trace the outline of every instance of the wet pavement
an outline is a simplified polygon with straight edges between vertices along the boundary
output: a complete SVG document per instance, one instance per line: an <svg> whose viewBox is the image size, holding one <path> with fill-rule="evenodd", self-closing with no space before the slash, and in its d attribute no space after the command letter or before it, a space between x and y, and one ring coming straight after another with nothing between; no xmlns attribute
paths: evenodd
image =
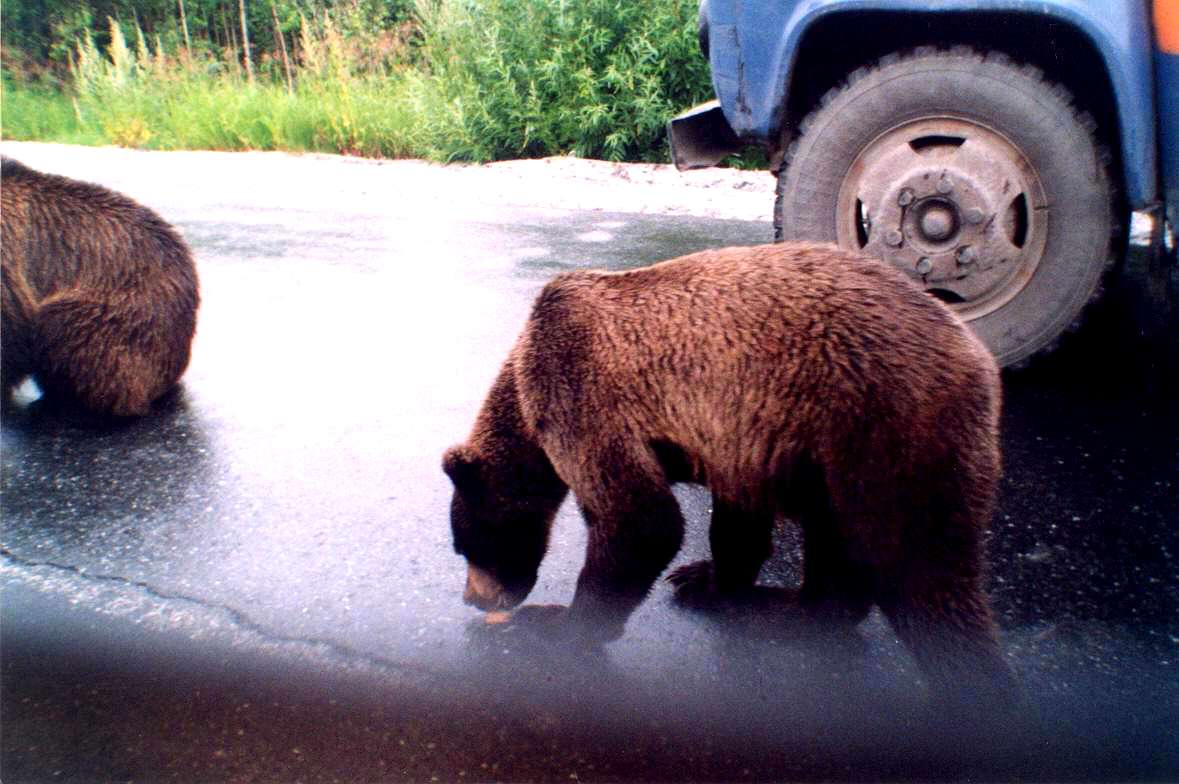
<svg viewBox="0 0 1179 784"><path fill-rule="evenodd" d="M1172 342L1142 339L1119 307L1119 293L1051 357L1005 379L1005 477L991 540L991 591L1008 657L1028 691L1027 716L951 727L928 713L913 665L876 612L862 627L863 651L758 617L703 618L675 607L661 584L603 656L553 651L483 620L460 600L466 566L451 552L447 516L450 486L438 466L443 449L463 436L542 283L562 268L637 266L704 247L761 242L770 236L768 222L501 207L469 197L414 198L379 166L319 158L220 155L197 164L184 156L89 150L56 170L116 187L157 209L183 232L197 255L204 297L193 361L180 389L143 420L112 426L33 406L6 412L3 427L0 647L0 774L4 781L223 781L1179 779L1179 485L1179 354ZM568 601L585 541L576 508L565 504L532 602ZM677 488L690 530L678 564L706 552L707 493ZM798 538L786 527L762 578L789 585L798 579ZM4 146L32 166L55 169L51 153Z"/></svg>

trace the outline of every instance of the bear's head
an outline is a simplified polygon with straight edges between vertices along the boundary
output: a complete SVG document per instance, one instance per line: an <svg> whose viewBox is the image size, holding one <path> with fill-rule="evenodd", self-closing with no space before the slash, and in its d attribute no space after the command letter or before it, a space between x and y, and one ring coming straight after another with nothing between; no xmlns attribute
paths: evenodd
<svg viewBox="0 0 1179 784"><path fill-rule="evenodd" d="M552 520L564 494L564 488L538 487L536 478L517 462L479 453L474 447L464 444L447 449L443 459L443 469L455 485L450 512L454 550L468 560L468 572L464 600L482 610L489 611L510 609L521 603L535 585L540 564L546 552Z"/></svg>

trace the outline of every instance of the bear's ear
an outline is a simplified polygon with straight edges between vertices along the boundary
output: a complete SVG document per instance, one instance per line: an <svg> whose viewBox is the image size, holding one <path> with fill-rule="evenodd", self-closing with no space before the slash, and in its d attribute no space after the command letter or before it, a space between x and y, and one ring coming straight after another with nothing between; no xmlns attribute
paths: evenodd
<svg viewBox="0 0 1179 784"><path fill-rule="evenodd" d="M466 489L475 485L478 481L480 460L477 454L468 446L464 444L449 447L444 454L442 467L444 471L452 481L456 487Z"/></svg>

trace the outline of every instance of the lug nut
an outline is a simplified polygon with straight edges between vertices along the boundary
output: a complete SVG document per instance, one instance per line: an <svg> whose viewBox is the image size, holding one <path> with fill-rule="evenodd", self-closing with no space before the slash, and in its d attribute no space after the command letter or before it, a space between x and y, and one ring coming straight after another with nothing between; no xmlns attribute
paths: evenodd
<svg viewBox="0 0 1179 784"><path fill-rule="evenodd" d="M897 202L899 206L904 207L910 205L914 200L914 192L908 188L904 188L898 196Z"/></svg>
<svg viewBox="0 0 1179 784"><path fill-rule="evenodd" d="M985 216L983 210L977 207L971 207L965 211L964 215L967 221L972 224L978 224L982 222Z"/></svg>
<svg viewBox="0 0 1179 784"><path fill-rule="evenodd" d="M949 177L943 176L939 180L936 186L936 189L939 193L944 195L952 192L954 188L954 183Z"/></svg>
<svg viewBox="0 0 1179 784"><path fill-rule="evenodd" d="M887 232L885 239L886 244L893 247L898 247L902 244L903 236L899 230L894 229Z"/></svg>
<svg viewBox="0 0 1179 784"><path fill-rule="evenodd" d="M921 257L916 264L916 270L919 275L926 275L931 271L933 266L931 260L927 257Z"/></svg>
<svg viewBox="0 0 1179 784"><path fill-rule="evenodd" d="M977 258L977 253L971 246L965 246L958 249L956 253L957 262L962 265L971 265Z"/></svg>

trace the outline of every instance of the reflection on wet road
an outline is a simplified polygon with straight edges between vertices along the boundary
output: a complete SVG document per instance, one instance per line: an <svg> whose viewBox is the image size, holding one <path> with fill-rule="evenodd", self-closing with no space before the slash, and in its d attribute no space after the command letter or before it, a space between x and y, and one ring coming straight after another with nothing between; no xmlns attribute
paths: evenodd
<svg viewBox="0 0 1179 784"><path fill-rule="evenodd" d="M1179 424L1167 379L1179 377L1179 357L1123 334L1113 311L1046 361L1005 377L1005 481L991 543L990 586L1010 660L1027 685L1031 715L1025 728L948 728L928 719L912 664L876 613L862 628L867 650L853 650L762 618L702 619L675 608L661 584L603 657L557 653L482 622L460 599L465 566L451 551L441 451L464 436L538 289L556 271L576 267L628 268L704 247L762 241L769 226L731 221L417 203L393 190L376 199L380 169L315 159L297 165L324 178L369 178L364 201L275 192L272 203L220 205L210 187L194 202L125 178L109 182L147 200L183 230L199 260L204 299L193 362L182 388L143 421L107 427L34 407L7 413L3 423L3 741L5 780L388 780L585 779L1176 778L1179 754L1171 728L1179 723ZM565 505L533 601L562 603L571 597L585 536L575 508ZM706 551L707 493L677 488L691 530L678 564ZM763 577L786 585L797 580L798 540L787 526Z"/></svg>

